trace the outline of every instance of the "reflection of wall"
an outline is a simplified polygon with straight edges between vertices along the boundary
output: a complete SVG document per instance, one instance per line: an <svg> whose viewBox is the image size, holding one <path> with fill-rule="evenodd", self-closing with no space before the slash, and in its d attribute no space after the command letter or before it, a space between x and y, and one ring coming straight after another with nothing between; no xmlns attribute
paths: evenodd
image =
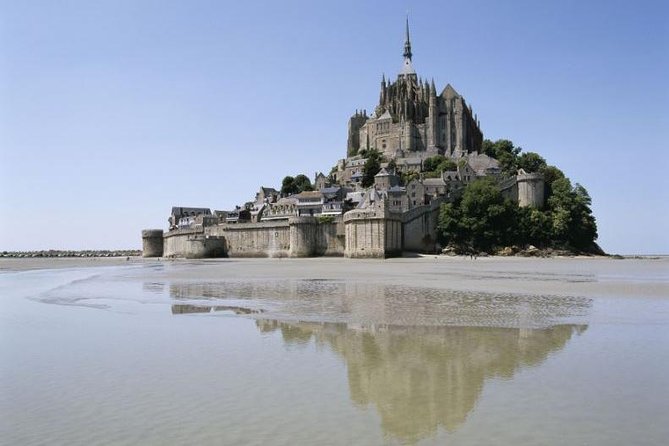
<svg viewBox="0 0 669 446"><path fill-rule="evenodd" d="M305 343L312 339L317 343L327 345L344 359L347 365L350 396L355 403L362 406L373 404L381 416L383 429L386 434L406 442L414 442L434 434L439 426L452 432L460 426L475 405L486 380L493 377L510 378L520 368L539 364L551 353L563 348L574 332L580 333L587 328L583 325L560 325L545 329L520 329L477 327L413 327L375 326L368 330L351 329L345 324L323 323L286 323L269 320L257 320L258 329L264 332L280 330L286 343Z"/></svg>
<svg viewBox="0 0 669 446"><path fill-rule="evenodd" d="M364 281L306 280L286 280L264 279L260 276L256 279L198 282L173 282L168 285L171 297L180 300L214 300L229 299L249 301L250 307L270 309L278 319L288 315L293 319L332 322L345 322L365 327L373 325L434 326L460 325L542 328L567 322L572 323L582 320L591 307L591 300L579 297L472 292L459 291L417 286L388 285Z"/></svg>

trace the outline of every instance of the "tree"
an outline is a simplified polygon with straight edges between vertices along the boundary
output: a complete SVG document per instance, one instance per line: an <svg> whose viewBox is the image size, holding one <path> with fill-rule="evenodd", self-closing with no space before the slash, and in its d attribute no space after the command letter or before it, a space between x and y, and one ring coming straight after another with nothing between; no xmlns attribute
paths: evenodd
<svg viewBox="0 0 669 446"><path fill-rule="evenodd" d="M551 239L551 219L548 213L529 207L519 207L517 211L517 223L515 243L521 245L525 245L529 244L540 247L549 246Z"/></svg>
<svg viewBox="0 0 669 446"><path fill-rule="evenodd" d="M552 184L552 194L548 201L548 205L551 216L551 236L554 241L566 244L580 250L589 250L598 236L596 222L591 210L591 199L586 189L577 183L573 188L567 177L556 179Z"/></svg>
<svg viewBox="0 0 669 446"><path fill-rule="evenodd" d="M283 177L281 191L282 196L287 196L299 193L305 191L310 191L314 189L308 177L304 174L300 174L295 177L289 176Z"/></svg>
<svg viewBox="0 0 669 446"><path fill-rule="evenodd" d="M310 180L307 176L303 174L300 174L295 177L294 182L299 192L308 191L312 191L313 187Z"/></svg>
<svg viewBox="0 0 669 446"><path fill-rule="evenodd" d="M490 251L497 245L503 245L513 243L516 235L517 205L509 200L505 200L496 184L491 179L483 179L472 182L466 187L460 202L444 204L440 210L438 229L442 243L449 244L455 244L468 250L483 251Z"/></svg>
<svg viewBox="0 0 669 446"><path fill-rule="evenodd" d="M458 246L463 244L468 235L467 228L464 228L461 224L462 217L460 212L459 203L446 203L441 206L438 219L438 237L440 242L445 245L449 245L450 244Z"/></svg>
<svg viewBox="0 0 669 446"><path fill-rule="evenodd" d="M401 174L401 178L402 184L406 186L409 183L413 180L416 179L420 178L420 174L414 170L410 170L412 171L405 172Z"/></svg>
<svg viewBox="0 0 669 446"><path fill-rule="evenodd" d="M431 176L435 177L438 176L444 171L453 170L457 170L457 164L451 159L447 158L442 155L435 155L435 156L427 158L423 161L423 170L426 172L430 172L436 174Z"/></svg>
<svg viewBox="0 0 669 446"><path fill-rule="evenodd" d="M427 172L432 172L437 170L437 168L441 162L445 160L445 157L442 155L434 155L436 156L429 157L423 160L423 170Z"/></svg>
<svg viewBox="0 0 669 446"><path fill-rule="evenodd" d="M545 159L536 153L532 152L527 152L520 155L517 160L517 167L522 169L529 173L539 172L548 166Z"/></svg>
<svg viewBox="0 0 669 446"><path fill-rule="evenodd" d="M297 188L295 184L295 178L291 176L287 176L283 178L282 183L281 192L282 196L288 196L297 193Z"/></svg>
<svg viewBox="0 0 669 446"><path fill-rule="evenodd" d="M540 171L544 176L545 191L544 196L547 202L552 194L552 185L555 180L565 178L564 174L561 170L556 167L551 165L547 165Z"/></svg>
<svg viewBox="0 0 669 446"><path fill-rule="evenodd" d="M371 149L366 151L365 156L366 154L367 159L363 167L362 178L362 187L371 187L374 183L374 176L379 172L381 168L380 164L382 156L379 152L373 149Z"/></svg>
<svg viewBox="0 0 669 446"><path fill-rule="evenodd" d="M523 150L519 147L515 147L512 141L503 139L501 139L494 142L485 139L482 145L482 150L485 154L498 160L503 172L509 174L515 174L517 167L517 162L518 154Z"/></svg>

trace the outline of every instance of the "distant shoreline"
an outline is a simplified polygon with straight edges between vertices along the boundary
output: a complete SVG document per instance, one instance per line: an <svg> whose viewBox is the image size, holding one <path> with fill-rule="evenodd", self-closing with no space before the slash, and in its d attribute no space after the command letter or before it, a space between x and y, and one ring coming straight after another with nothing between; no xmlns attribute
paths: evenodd
<svg viewBox="0 0 669 446"><path fill-rule="evenodd" d="M24 251L4 251L0 252L0 258L73 258L110 257L118 257L141 256L143 251L135 249L120 249L118 250L46 250Z"/></svg>

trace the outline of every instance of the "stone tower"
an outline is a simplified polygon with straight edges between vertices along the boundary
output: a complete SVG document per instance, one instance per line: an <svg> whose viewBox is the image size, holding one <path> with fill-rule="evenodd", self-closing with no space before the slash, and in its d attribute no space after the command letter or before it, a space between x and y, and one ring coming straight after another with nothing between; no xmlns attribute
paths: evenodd
<svg viewBox="0 0 669 446"><path fill-rule="evenodd" d="M382 76L379 101L371 118L357 112L349 121L348 156L352 156L362 149L377 149L389 158L415 156L417 151L427 156L438 154L455 157L459 157L471 152L480 150L483 138L481 130L471 108L450 84L438 95L433 80L429 82L419 77L413 67L409 25L407 21L402 65L394 83Z"/></svg>

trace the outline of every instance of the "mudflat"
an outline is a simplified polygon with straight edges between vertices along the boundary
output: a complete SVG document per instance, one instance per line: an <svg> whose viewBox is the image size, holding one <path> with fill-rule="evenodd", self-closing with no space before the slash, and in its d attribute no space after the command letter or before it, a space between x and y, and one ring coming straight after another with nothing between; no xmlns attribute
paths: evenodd
<svg viewBox="0 0 669 446"><path fill-rule="evenodd" d="M669 259L555 258L478 258L419 256L384 260L354 260L341 258L177 260L129 258L1 259L0 269L0 437L8 444L116 444L489 444L493 437L495 444L663 444L668 437L669 389L665 384L669 368Z"/></svg>

